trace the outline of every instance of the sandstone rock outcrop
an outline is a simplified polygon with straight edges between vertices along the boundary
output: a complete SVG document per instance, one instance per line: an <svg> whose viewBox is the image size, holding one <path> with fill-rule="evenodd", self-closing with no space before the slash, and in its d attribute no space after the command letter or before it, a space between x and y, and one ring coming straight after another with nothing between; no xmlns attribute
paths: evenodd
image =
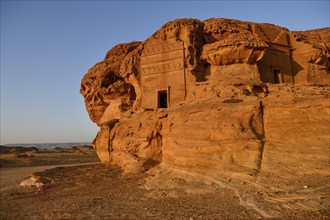
<svg viewBox="0 0 330 220"><path fill-rule="evenodd" d="M279 26L226 19L210 19L203 21L192 19L179 19L167 23L144 42L134 42L117 45L108 52L104 60L92 67L84 77L81 84L81 94L85 97L86 108L92 121L101 127L93 143L101 161L118 164L127 172L136 173L143 172L154 167L150 172L172 169L183 170L200 174L212 179L244 179L273 189L284 185L289 189L291 181L297 181L304 175L319 175L320 179L329 176L329 150L330 116L329 110L330 58L330 28L300 32L293 32ZM273 183L269 183L270 176L275 177Z"/></svg>

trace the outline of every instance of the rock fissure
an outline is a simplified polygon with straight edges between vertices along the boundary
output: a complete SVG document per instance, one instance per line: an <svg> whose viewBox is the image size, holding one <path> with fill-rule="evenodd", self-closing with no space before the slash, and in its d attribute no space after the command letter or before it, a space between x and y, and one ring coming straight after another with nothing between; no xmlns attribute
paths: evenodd
<svg viewBox="0 0 330 220"><path fill-rule="evenodd" d="M114 132L112 136L111 133L112 130L119 121L120 120L114 120L113 123L109 124L108 125L108 147L109 159L111 162L111 152L113 151L112 144L112 140L114 139L115 135L115 134Z"/></svg>
<svg viewBox="0 0 330 220"><path fill-rule="evenodd" d="M264 108L263 103L264 102L260 101L260 108L259 106L261 117L262 131L262 135L261 135L257 138L259 139L261 143L260 150L260 160L257 165L256 181L257 179L258 181L258 177L262 169L263 157L264 155L265 141L266 143L265 138L266 134L265 133L264 114Z"/></svg>

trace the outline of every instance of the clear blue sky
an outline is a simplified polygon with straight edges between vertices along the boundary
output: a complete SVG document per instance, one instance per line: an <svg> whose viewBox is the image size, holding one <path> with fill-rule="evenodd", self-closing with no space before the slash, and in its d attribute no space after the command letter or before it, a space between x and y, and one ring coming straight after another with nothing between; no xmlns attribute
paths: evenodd
<svg viewBox="0 0 330 220"><path fill-rule="evenodd" d="M102 60L108 50L118 43L134 41L143 41L158 29L166 22L174 19L188 17L202 20L213 17L223 17L258 22L265 22L287 27L291 30L302 30L329 27L329 1L190 1L15 1L11 1L1 1L1 144L20 143L92 141L97 132L98 128L89 120L82 97L79 92L81 79L88 70L97 62Z"/></svg>

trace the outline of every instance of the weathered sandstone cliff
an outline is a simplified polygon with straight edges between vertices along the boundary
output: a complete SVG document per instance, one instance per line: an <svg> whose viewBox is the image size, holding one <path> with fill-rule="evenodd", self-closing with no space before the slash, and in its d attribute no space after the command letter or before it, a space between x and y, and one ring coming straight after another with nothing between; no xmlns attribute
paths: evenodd
<svg viewBox="0 0 330 220"><path fill-rule="evenodd" d="M226 19L210 19L203 21L192 19L179 19L167 23L145 41L117 45L108 52L104 60L92 67L84 77L81 84L81 93L85 99L86 108L91 118L100 128L93 144L102 162L110 162L120 165L126 172L137 173L152 169L148 172L161 173L179 171L199 175L215 181L222 180L240 180L249 181L266 188L268 193L278 190L293 190L291 183L311 175L320 179L329 177L330 133L329 91L330 77L330 28L300 32L293 32L279 26ZM319 189L312 192L313 196L324 197L325 190ZM266 197L270 200L285 202L288 207L288 199ZM150 180L147 185L150 189L155 187L157 181ZM316 207L330 204L318 199ZM259 210L266 216L271 216L267 210ZM300 206L316 206L301 203ZM295 196L292 203L297 203Z"/></svg>

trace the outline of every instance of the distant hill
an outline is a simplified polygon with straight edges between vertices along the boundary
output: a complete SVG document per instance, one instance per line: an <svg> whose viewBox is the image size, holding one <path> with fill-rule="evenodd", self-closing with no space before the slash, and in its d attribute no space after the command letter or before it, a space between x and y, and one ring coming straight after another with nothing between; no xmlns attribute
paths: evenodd
<svg viewBox="0 0 330 220"><path fill-rule="evenodd" d="M6 144L3 146L10 147L22 147L27 148L34 147L40 149L50 149L61 148L65 148L77 146L91 146L93 145L89 142L71 142L69 143L41 143L17 144Z"/></svg>

